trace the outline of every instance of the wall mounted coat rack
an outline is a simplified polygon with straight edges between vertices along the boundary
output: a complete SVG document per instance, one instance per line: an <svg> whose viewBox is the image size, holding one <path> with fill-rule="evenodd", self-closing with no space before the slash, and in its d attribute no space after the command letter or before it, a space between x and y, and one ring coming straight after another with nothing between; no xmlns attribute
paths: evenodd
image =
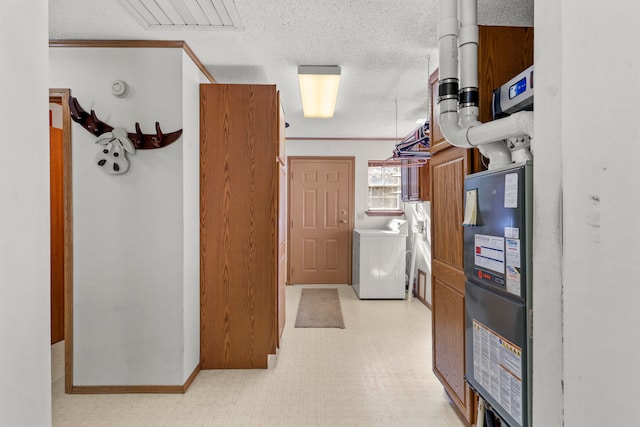
<svg viewBox="0 0 640 427"><path fill-rule="evenodd" d="M156 134L143 134L138 121L135 124L135 133L127 133L128 137L131 141L136 149L151 149L164 147L176 141L182 135L182 129L170 133L164 134L161 130L159 123L156 122ZM107 132L111 132L114 128L98 119L93 109L88 113L82 108L75 97L69 97L70 114L72 119L95 136L99 136Z"/></svg>

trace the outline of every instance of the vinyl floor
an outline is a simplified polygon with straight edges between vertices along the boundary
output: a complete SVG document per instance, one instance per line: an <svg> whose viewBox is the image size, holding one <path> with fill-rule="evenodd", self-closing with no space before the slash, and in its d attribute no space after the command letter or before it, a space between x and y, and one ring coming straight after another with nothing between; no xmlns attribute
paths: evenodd
<svg viewBox="0 0 640 427"><path fill-rule="evenodd" d="M53 426L73 426L191 426L362 426L453 427L465 426L431 369L431 313L420 301L388 300L360 301L350 286L337 285L346 328L293 328L302 286L287 286L287 318L281 348L267 370L217 370L201 371L185 395L126 394L116 395L69 395L64 393L63 360L58 353L63 346L54 345L52 382L53 400Z"/></svg>

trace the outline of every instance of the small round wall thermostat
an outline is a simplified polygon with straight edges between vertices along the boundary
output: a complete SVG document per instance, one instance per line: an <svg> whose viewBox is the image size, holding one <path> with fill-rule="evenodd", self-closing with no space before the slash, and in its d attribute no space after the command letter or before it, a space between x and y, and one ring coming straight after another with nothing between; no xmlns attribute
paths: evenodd
<svg viewBox="0 0 640 427"><path fill-rule="evenodd" d="M128 93L128 88L129 90L127 83L121 80L117 80L112 83L112 92L114 96L122 98L126 96Z"/></svg>

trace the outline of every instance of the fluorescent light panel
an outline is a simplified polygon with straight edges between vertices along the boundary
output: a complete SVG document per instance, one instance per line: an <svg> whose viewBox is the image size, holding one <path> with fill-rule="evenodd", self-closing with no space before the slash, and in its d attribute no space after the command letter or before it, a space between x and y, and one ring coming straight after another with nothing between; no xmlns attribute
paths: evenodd
<svg viewBox="0 0 640 427"><path fill-rule="evenodd" d="M339 86L341 70L339 66L298 66L298 73L304 116L306 118L333 118Z"/></svg>

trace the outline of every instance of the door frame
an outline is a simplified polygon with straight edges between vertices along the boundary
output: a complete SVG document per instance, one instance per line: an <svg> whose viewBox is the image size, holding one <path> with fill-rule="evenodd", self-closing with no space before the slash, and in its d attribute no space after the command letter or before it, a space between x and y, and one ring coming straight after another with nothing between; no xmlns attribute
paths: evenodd
<svg viewBox="0 0 640 427"><path fill-rule="evenodd" d="M348 284L352 285L352 260L353 230L355 226L355 156L287 156L287 163L288 178L287 199L287 247L292 248L292 240L293 236L292 223L292 208L293 164L297 162L310 161L331 161L335 160L348 161L350 172L350 185L348 189L349 193L348 201L349 205L348 234ZM293 285L291 272L293 267L292 258L292 250L287 250L287 285Z"/></svg>
<svg viewBox="0 0 640 427"><path fill-rule="evenodd" d="M64 239L64 335L65 359L65 393L73 393L73 247L72 194L72 162L71 139L71 120L69 104L70 88L50 88L49 93L49 100L60 100L62 105L62 120L63 126L62 133L63 155L63 202L64 206L63 213Z"/></svg>

